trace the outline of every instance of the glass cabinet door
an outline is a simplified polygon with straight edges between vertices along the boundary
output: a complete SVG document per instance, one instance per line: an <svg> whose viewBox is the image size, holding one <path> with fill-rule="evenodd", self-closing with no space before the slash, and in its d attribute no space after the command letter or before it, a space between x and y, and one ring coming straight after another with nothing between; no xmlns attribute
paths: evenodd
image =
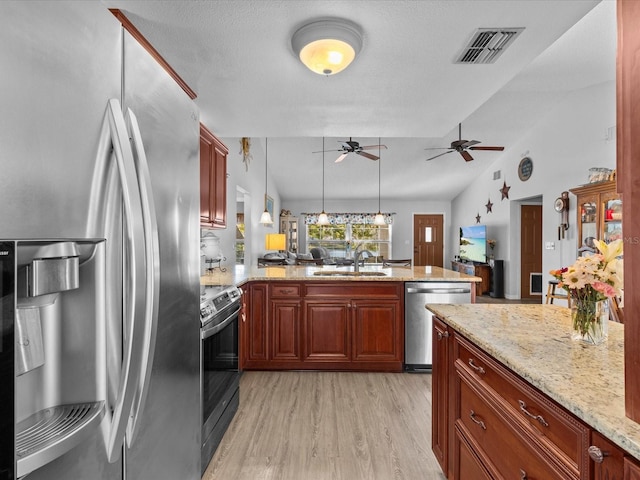
<svg viewBox="0 0 640 480"><path fill-rule="evenodd" d="M578 241L580 245L584 244L584 240L589 237L592 237L596 239L599 237L597 229L597 203L595 199L590 199L578 205L581 217L581 228L580 228Z"/></svg>
<svg viewBox="0 0 640 480"><path fill-rule="evenodd" d="M603 225L603 240L607 243L611 242L615 240L622 239L622 201L616 198L607 199L606 197L603 201L603 210L604 214Z"/></svg>

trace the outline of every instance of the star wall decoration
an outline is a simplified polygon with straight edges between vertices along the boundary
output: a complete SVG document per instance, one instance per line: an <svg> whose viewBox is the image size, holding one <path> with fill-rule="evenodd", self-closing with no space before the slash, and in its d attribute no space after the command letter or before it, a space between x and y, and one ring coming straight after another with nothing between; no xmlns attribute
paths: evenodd
<svg viewBox="0 0 640 480"><path fill-rule="evenodd" d="M489 197L487 204L485 205L488 213L492 212L492 208L493 204L490 200L490 198Z"/></svg>
<svg viewBox="0 0 640 480"><path fill-rule="evenodd" d="M509 196L508 197L510 186L507 186L506 181L505 180L502 189L500 189L500 191L502 195L501 200L504 200L506 197L508 200Z"/></svg>
<svg viewBox="0 0 640 480"><path fill-rule="evenodd" d="M476 218L476 223L479 224L481 220L481 215L480 217L479 211L478 213L475 218Z"/></svg>

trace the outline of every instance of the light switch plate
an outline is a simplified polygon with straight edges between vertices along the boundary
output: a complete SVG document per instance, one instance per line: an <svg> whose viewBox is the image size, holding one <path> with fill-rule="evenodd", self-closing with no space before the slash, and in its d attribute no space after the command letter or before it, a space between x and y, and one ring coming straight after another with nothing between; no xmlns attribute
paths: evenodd
<svg viewBox="0 0 640 480"><path fill-rule="evenodd" d="M546 242L545 245L545 249L550 250L554 250L555 248L555 243L553 242Z"/></svg>

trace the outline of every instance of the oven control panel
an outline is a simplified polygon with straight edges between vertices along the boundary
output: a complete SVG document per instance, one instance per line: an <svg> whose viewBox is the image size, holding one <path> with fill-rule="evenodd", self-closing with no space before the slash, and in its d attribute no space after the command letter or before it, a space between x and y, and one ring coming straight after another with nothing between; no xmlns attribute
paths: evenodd
<svg viewBox="0 0 640 480"><path fill-rule="evenodd" d="M241 292L236 286L230 286L232 287L227 287L222 291L202 302L200 306L200 320L203 325L207 323L223 312L228 307L239 302L240 302Z"/></svg>

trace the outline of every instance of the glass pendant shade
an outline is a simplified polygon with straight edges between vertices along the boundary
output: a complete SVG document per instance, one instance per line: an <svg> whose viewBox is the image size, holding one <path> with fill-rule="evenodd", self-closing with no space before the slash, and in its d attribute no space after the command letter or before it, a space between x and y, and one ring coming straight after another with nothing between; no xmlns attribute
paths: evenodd
<svg viewBox="0 0 640 480"><path fill-rule="evenodd" d="M269 212L265 209L261 216L259 223L262 224L268 225L272 225L273 221Z"/></svg>
<svg viewBox="0 0 640 480"><path fill-rule="evenodd" d="M323 210L321 214L318 217L317 224L320 225L328 225L330 224L328 216Z"/></svg>
<svg viewBox="0 0 640 480"><path fill-rule="evenodd" d="M385 221L384 215L380 212L378 212L375 217L374 220L374 225L376 225L380 226L385 225L386 222Z"/></svg>

